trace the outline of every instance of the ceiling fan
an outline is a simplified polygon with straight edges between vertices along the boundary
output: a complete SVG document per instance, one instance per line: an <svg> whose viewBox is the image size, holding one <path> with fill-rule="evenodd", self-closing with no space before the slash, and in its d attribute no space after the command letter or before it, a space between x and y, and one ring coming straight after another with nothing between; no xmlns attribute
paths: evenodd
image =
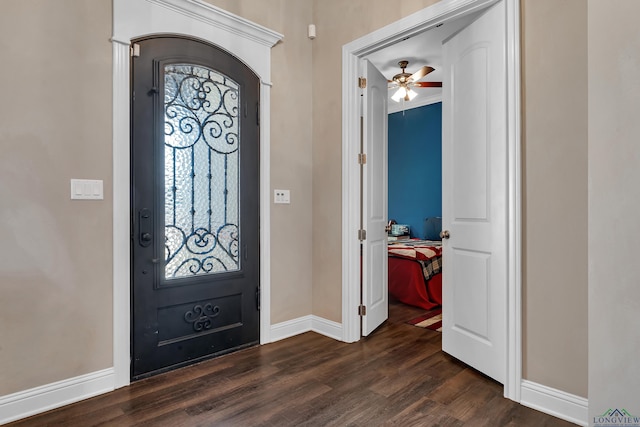
<svg viewBox="0 0 640 427"><path fill-rule="evenodd" d="M390 84L389 89L399 87L392 97L394 101L398 102L402 99L409 101L413 99L418 94L411 88L418 87L442 87L442 82L421 82L417 81L435 70L433 67L428 66L424 66L414 73L412 74L406 72L405 70L408 65L409 61L401 60L398 63L402 71L394 76L389 82Z"/></svg>

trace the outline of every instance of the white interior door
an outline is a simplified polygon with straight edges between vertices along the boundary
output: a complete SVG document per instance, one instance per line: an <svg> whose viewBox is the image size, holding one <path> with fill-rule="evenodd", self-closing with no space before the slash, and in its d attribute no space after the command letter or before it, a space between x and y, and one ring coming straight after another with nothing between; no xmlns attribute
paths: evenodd
<svg viewBox="0 0 640 427"><path fill-rule="evenodd" d="M363 242L362 263L362 302L366 309L366 314L362 316L362 335L367 336L388 318L388 275L387 252L387 233L385 229L388 214L387 203L387 103L388 81L368 60L362 60L363 75L366 79L366 87L363 91L362 131L363 151L367 156L361 176L362 182L362 193L364 202L362 206L362 221L367 236Z"/></svg>
<svg viewBox="0 0 640 427"><path fill-rule="evenodd" d="M504 2L499 2L476 20L444 43L443 52L445 77L443 81L443 187L449 191L443 191L443 230L448 230L451 238L443 240L443 350L453 356L504 384L506 373L507 238L507 135L506 38L503 24L505 11Z"/></svg>

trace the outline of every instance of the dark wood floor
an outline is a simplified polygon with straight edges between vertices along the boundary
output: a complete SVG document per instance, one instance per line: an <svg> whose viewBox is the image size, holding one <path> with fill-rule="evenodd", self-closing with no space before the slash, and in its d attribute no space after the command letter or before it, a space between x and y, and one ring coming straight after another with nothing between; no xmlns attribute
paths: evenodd
<svg viewBox="0 0 640 427"><path fill-rule="evenodd" d="M571 424L517 404L502 397L502 386L441 352L441 334L403 323L424 311L392 302L390 306L390 319L369 337L353 344L346 344L310 332L275 343L248 349L209 361L137 382L125 388L15 423L10 426L369 426L390 425L411 426L571 426Z"/></svg>

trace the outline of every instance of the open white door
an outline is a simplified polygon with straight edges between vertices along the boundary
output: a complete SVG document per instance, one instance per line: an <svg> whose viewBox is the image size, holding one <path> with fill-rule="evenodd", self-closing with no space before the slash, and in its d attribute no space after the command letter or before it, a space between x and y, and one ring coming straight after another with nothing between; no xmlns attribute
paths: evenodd
<svg viewBox="0 0 640 427"><path fill-rule="evenodd" d="M387 234L386 229L388 212L387 205L388 170L387 159L387 105L388 81L368 60L363 60L362 65L366 86L363 90L362 117L362 152L366 154L366 162L362 167L362 193L366 202L362 206L362 221L367 237L363 240L362 263L362 303L365 307L365 313L362 317L362 335L367 336L388 318L388 276L387 251Z"/></svg>
<svg viewBox="0 0 640 427"><path fill-rule="evenodd" d="M507 292L507 134L506 39L504 26L505 14L504 2L498 2L476 20L444 43L443 50L445 76L443 80L443 188L451 190L443 192L443 230L449 231L450 239L443 239L443 350L503 384L506 378Z"/></svg>

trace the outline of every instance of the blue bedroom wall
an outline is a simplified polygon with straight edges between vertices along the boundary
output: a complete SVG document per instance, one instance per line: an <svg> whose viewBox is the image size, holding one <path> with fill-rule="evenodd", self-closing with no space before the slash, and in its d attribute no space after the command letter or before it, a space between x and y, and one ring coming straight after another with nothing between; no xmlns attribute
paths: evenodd
<svg viewBox="0 0 640 427"><path fill-rule="evenodd" d="M412 237L424 238L424 220L428 217L441 217L442 213L442 103L428 105L388 115L388 178L388 219L394 219L400 224L410 224Z"/></svg>

